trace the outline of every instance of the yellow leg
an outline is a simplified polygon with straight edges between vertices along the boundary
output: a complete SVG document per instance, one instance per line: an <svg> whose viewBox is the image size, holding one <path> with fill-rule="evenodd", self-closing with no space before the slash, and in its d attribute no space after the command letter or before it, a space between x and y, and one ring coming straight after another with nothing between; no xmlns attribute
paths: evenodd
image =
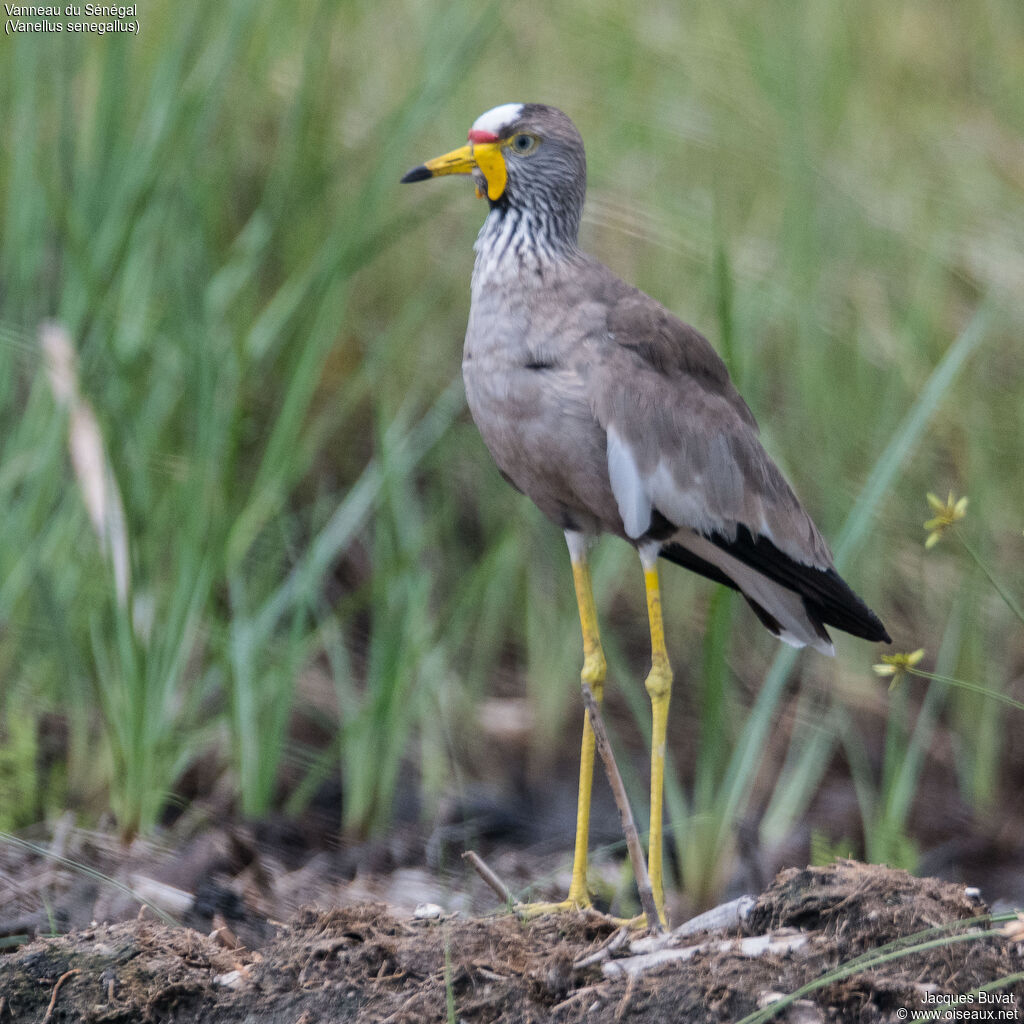
<svg viewBox="0 0 1024 1024"><path fill-rule="evenodd" d="M577 817L573 871L568 900L573 906L583 907L591 905L586 881L590 814L595 748L595 737L588 717L585 711L581 747ZM588 684L598 702L602 701L607 662L601 645L589 569L585 557L573 561L573 574L583 636L584 664L581 673L581 682Z"/></svg>
<svg viewBox="0 0 1024 1024"><path fill-rule="evenodd" d="M572 875L568 897L561 903L539 903L523 905L518 912L529 917L544 913L570 909L581 909L591 906L587 882L587 863L591 798L595 752L595 738L585 711L581 750L575 846ZM601 702L606 672L606 660L601 644L589 569L582 537L568 535L574 580L583 638L584 660L580 681L589 685L597 701Z"/></svg>
<svg viewBox="0 0 1024 1024"><path fill-rule="evenodd" d="M663 795L667 724L673 674L669 662L665 643L659 583L656 558L649 559L643 556L651 641L652 667L644 685L652 701L651 789L649 851L649 872L655 903L660 917L665 923L663 872Z"/></svg>

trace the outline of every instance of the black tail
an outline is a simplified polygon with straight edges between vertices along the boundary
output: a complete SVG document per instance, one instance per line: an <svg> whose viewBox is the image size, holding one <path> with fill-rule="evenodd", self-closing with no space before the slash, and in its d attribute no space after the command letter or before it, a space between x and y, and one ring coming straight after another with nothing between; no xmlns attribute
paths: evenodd
<svg viewBox="0 0 1024 1024"><path fill-rule="evenodd" d="M831 625L850 634L870 641L891 643L891 638L882 623L833 568L825 570L802 564L782 552L770 541L763 537L754 538L747 528L740 525L733 540L716 533L704 535L716 546L775 582L800 595L808 615L823 637L827 639L826 625ZM736 590L741 588L719 568L677 543L668 543L661 548L661 555L674 563ZM758 617L769 630L778 635L779 627L770 614L747 598Z"/></svg>

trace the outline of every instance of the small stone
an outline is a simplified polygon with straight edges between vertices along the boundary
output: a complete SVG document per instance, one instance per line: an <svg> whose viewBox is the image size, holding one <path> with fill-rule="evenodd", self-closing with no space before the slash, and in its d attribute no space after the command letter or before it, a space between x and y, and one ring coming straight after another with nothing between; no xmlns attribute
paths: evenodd
<svg viewBox="0 0 1024 1024"><path fill-rule="evenodd" d="M444 912L442 907L434 903L422 903L417 905L414 911L414 918L421 920L436 920L441 918Z"/></svg>

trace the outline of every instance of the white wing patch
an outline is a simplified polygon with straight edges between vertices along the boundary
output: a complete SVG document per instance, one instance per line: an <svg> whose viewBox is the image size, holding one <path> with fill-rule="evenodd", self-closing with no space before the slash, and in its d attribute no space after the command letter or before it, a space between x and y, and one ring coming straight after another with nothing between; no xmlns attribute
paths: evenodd
<svg viewBox="0 0 1024 1024"><path fill-rule="evenodd" d="M607 429L607 456L610 481L627 536L634 539L643 535L650 528L653 508L657 508L670 522L679 526L689 526L701 532L728 531L729 527L721 518L710 513L701 475L694 476L689 487L681 487L675 478L668 460L661 458L653 472L646 476L641 473L632 446L622 439L613 426Z"/></svg>
<svg viewBox="0 0 1024 1024"><path fill-rule="evenodd" d="M713 457L702 473L689 466L687 478L682 482L674 471L672 458L662 455L655 465L642 469L634 447L620 435L613 425L606 430L609 479L627 537L637 539L648 531L654 509L678 528L689 528L703 535L718 533L728 540L735 539L737 524L744 524L754 537L765 537L800 564L819 565L801 546L777 542L768 517L768 505L756 491L745 489L742 473L728 446L716 439L712 439Z"/></svg>
<svg viewBox="0 0 1024 1024"><path fill-rule="evenodd" d="M609 475L612 491L615 497L627 536L634 539L643 535L650 528L652 504L631 448L622 439L612 426L607 431L607 455Z"/></svg>
<svg viewBox="0 0 1024 1024"><path fill-rule="evenodd" d="M485 131L500 136L503 128L517 120L520 116L524 104L514 103L509 103L495 107L479 116L472 126L472 131Z"/></svg>

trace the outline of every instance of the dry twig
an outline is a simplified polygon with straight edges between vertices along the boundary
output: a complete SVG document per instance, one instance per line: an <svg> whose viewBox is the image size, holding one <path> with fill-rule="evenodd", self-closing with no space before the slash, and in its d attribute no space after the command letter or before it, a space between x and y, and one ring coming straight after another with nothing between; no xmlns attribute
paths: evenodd
<svg viewBox="0 0 1024 1024"><path fill-rule="evenodd" d="M601 757L617 804L642 907L650 930L659 934L663 930L655 904L647 867L635 822L629 804L622 778L614 758L607 732L597 702L588 684L582 683L583 698L595 737L597 749Z"/></svg>
<svg viewBox="0 0 1024 1024"><path fill-rule="evenodd" d="M617 1024L624 1019L632 1000L636 984L636 975L630 975L628 979L625 992L615 1011L614 1020Z"/></svg>
<svg viewBox="0 0 1024 1024"><path fill-rule="evenodd" d="M500 899L508 905L516 903L509 890L495 873L475 851L465 851L462 855L463 859L469 862L474 869L488 886L497 894Z"/></svg>
<svg viewBox="0 0 1024 1024"><path fill-rule="evenodd" d="M72 976L80 973L80 969L75 968L67 971L59 977L54 986L47 1009L41 1024L48 1024L52 1019L60 989L65 981Z"/></svg>
<svg viewBox="0 0 1024 1024"><path fill-rule="evenodd" d="M608 959L611 954L623 946L629 940L629 930L627 925L619 928L593 952L573 963L573 970L581 970Z"/></svg>

